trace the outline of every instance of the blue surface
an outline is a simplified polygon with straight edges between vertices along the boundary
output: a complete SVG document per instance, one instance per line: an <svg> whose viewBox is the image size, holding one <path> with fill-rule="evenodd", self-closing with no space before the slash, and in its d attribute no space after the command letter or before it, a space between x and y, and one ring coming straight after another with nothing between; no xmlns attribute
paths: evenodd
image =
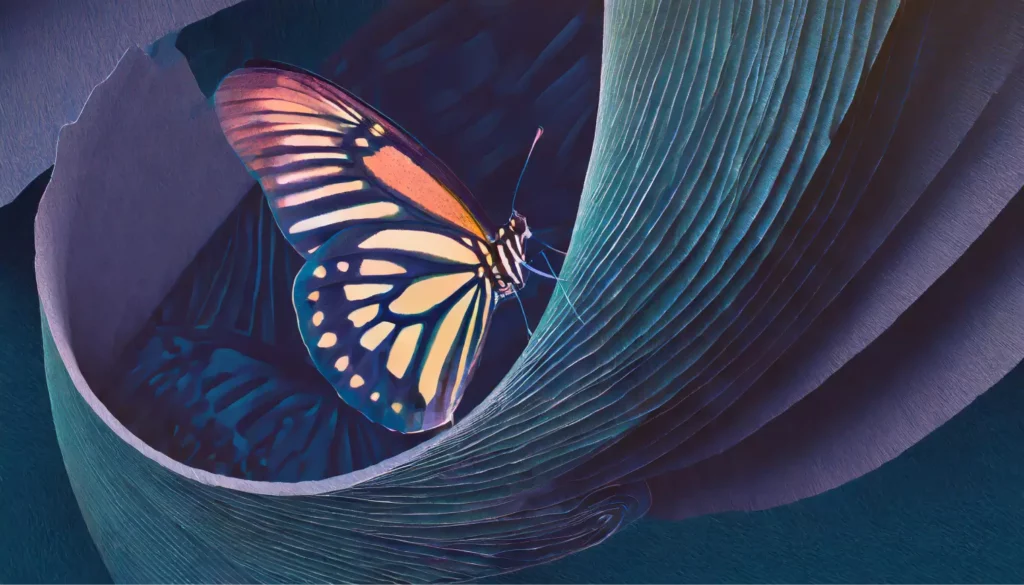
<svg viewBox="0 0 1024 585"><path fill-rule="evenodd" d="M598 547L551 564L488 580L495 583L522 583L881 582L1019 582L1024 574L1024 502L1021 497L1024 474L1024 368L1019 367L1002 382L929 437L877 471L826 494L774 510L747 514L729 513L678 522L642 521ZM0 532L0 582L106 583L111 581L86 531L60 459L43 378L38 312L32 269L31 225L43 181L36 181L16 203L0 210L0 233L5 234L0 256L3 347L0 383L5 405L0 418L0 497L9 504L0 508L0 526L19 528Z"/></svg>
<svg viewBox="0 0 1024 585"><path fill-rule="evenodd" d="M33 222L37 205L50 176L49 169L27 187L15 202L0 209L0 404L0 535L0 583L64 582L79 583L106 583L110 578L89 535L70 485L56 438L44 374L39 311L33 266Z"/></svg>
<svg viewBox="0 0 1024 585"><path fill-rule="evenodd" d="M52 164L58 133L62 125L73 122L77 117L94 86L102 82L129 48L149 43L167 33L240 0L144 0L136 2L109 0L68 1L63 0L0 1L0 85L0 133L4 138L0 142L0 206L8 203L35 177Z"/></svg>
<svg viewBox="0 0 1024 585"><path fill-rule="evenodd" d="M790 505L756 513L726 513L678 522L643 521L622 531L605 544L560 561L489 580L496 583L1017 583L1024 579L1024 468L1020 463L1024 447L1024 368L1020 367L944 426L876 471L832 491Z"/></svg>

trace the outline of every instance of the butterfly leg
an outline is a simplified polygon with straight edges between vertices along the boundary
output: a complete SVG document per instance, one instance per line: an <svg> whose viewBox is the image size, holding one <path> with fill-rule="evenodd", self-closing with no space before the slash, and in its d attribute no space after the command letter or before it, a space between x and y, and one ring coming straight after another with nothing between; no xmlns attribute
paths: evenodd
<svg viewBox="0 0 1024 585"><path fill-rule="evenodd" d="M514 295L518 302L521 309L528 336L528 337L532 337L533 332L530 327L527 315L523 304L521 299L518 294L518 291L514 291Z"/></svg>
<svg viewBox="0 0 1024 585"><path fill-rule="evenodd" d="M554 287L560 291L572 310L574 314L582 325L584 321L575 308L572 302L565 291L561 288L559 284L563 279L558 278ZM552 273L554 272L553 266L543 250L540 254L543 259Z"/></svg>

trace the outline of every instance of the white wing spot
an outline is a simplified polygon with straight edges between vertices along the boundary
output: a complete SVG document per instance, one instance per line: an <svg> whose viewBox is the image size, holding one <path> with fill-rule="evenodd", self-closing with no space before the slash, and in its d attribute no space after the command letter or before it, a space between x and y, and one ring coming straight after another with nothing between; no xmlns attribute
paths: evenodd
<svg viewBox="0 0 1024 585"><path fill-rule="evenodd" d="M343 287L347 300L352 301L362 300L385 293L391 290L394 286L387 284L355 284L351 285L346 285Z"/></svg>
<svg viewBox="0 0 1024 585"><path fill-rule="evenodd" d="M366 181L360 180L355 180L338 183L333 183L323 186L298 192L278 198L274 204L279 208L285 208L305 204L322 199L347 193L366 189L369 185ZM268 187L269 190L274 187Z"/></svg>
<svg viewBox="0 0 1024 585"><path fill-rule="evenodd" d="M354 206L311 217L298 221L289 228L288 233L293 234L302 233L345 222L370 219L384 219L398 214L400 210L398 205L388 202L373 202Z"/></svg>

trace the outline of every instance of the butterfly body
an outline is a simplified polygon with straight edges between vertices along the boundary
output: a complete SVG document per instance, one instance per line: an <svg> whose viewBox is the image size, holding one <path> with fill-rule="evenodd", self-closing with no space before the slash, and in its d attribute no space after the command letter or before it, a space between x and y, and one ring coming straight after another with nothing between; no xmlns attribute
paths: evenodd
<svg viewBox="0 0 1024 585"><path fill-rule="evenodd" d="M496 305L524 286L525 242L531 235L525 218L517 212L498 230L486 229L472 209L472 194L448 168L396 124L354 96L316 75L283 65L267 64L236 70L224 80L214 96L219 117L229 143L260 182L280 230L306 262L294 280L293 298L299 330L316 367L346 402L373 421L399 432L420 432L448 425L474 370Z"/></svg>
<svg viewBox="0 0 1024 585"><path fill-rule="evenodd" d="M496 237L490 244L491 252L485 260L490 264L492 273L495 283L496 293L501 299L506 298L525 286L526 276L521 267L525 264L525 241L532 236L525 217L515 212L512 217L506 225L498 230Z"/></svg>

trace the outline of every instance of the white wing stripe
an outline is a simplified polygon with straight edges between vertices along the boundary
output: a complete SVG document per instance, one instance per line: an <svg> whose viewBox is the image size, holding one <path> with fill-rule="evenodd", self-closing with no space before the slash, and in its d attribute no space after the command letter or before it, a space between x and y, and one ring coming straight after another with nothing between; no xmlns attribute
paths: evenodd
<svg viewBox="0 0 1024 585"><path fill-rule="evenodd" d="M370 219L382 219L398 214L401 208L391 202L376 202L351 207L315 216L296 222L289 230L290 235L310 231L331 225L357 220Z"/></svg>
<svg viewBox="0 0 1024 585"><path fill-rule="evenodd" d="M339 182L312 189L302 191L280 197L275 200L275 205L279 208L290 207L307 203L321 199L355 191L367 189L369 185L366 181L358 180Z"/></svg>

